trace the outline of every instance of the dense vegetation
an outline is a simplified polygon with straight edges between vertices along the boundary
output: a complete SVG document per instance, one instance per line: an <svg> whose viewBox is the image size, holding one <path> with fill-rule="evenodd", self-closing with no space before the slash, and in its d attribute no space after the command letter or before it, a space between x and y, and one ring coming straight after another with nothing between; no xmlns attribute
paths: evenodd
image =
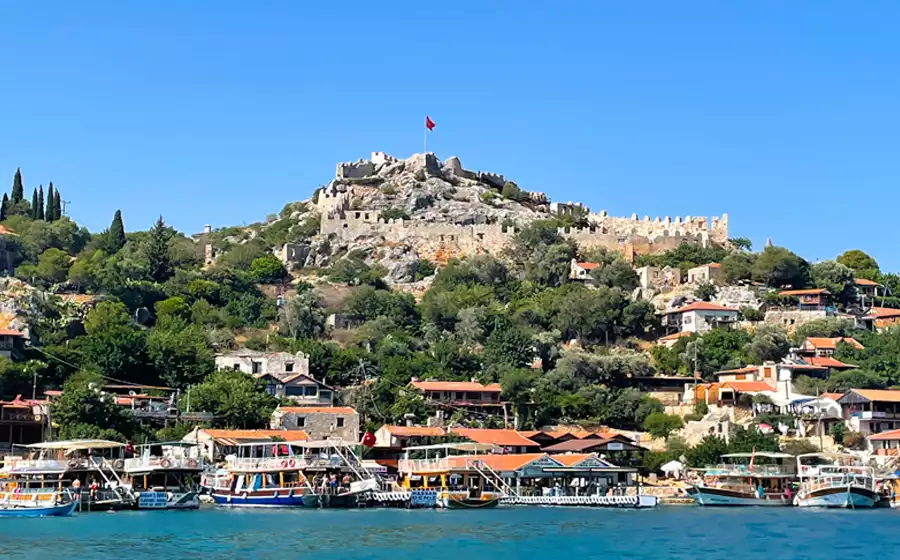
<svg viewBox="0 0 900 560"><path fill-rule="evenodd" d="M214 371L214 353L241 345L254 349L308 353L312 375L342 389L342 399L359 410L368 428L402 421L409 415L423 422L428 413L421 398L404 389L412 377L499 382L519 428L574 422L647 430L668 440L673 453L686 453L670 435L682 422L663 413L663 404L634 388L634 378L658 373L690 375L695 369L708 379L715 370L784 357L793 342L782 329L760 326L753 331L721 330L680 339L671 349L645 345L661 334L652 304L631 297L639 281L630 264L613 251L580 249L557 233L558 220L537 221L521 228L503 258L483 256L451 261L435 275L422 299L387 287L386 271L357 251L337 260L317 277L345 286L345 298L325 304L320 285L294 280L270 250L284 243L308 240L319 230L317 218L293 219L306 208L295 203L263 224L215 231L198 242L171 229L161 216L150 230L127 233L121 212L116 212L107 231L92 234L60 213L59 191L36 189L31 203L22 196L21 173L17 173L11 197L4 197L2 225L16 232L22 256L15 275L51 294L34 299L39 312L26 362L0 364L0 398L30 394L35 377L38 389L63 388L53 415L63 437L175 437L182 425L153 435L98 388L105 382L163 385L180 390L180 406L213 413L215 425L249 427L264 425L276 403L250 375ZM897 275L881 273L876 262L860 251L847 251L835 261L811 265L786 249L771 246L752 254L748 241L736 238L733 249L685 245L661 255L639 257L639 263L686 268L718 261L730 282L776 287L828 286L844 307L854 305L853 277L874 278L892 288L900 285ZM862 352L840 347L837 355L861 368L818 382L821 389L892 386L899 383L900 333L856 334L866 347ZM598 263L591 287L567 279L572 258ZM502 417L450 410L450 421L491 427L502 425ZM804 327L796 334L849 334L849 325L824 320ZM330 313L341 313L353 328L334 337L324 319ZM77 293L95 296L90 308L82 312L57 294ZM215 264L204 268L202 246L208 242L218 251ZM416 280L433 274L434 264L420 260ZM515 201L523 195L510 183L502 195ZM716 289L707 286L700 297L713 299ZM746 310L745 319L758 319L759 310ZM385 210L386 217L403 218L401 211Z"/></svg>

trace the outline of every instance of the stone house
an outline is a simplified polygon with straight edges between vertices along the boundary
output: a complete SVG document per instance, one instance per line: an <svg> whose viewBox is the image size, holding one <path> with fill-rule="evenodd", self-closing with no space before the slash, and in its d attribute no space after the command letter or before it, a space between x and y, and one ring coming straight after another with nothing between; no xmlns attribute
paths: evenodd
<svg viewBox="0 0 900 560"><path fill-rule="evenodd" d="M709 263L707 264L692 268L688 270L688 283L695 284L706 284L723 285L721 270L721 265L717 263Z"/></svg>
<svg viewBox="0 0 900 560"><path fill-rule="evenodd" d="M271 375L283 381L298 375L309 376L309 360L307 355L301 352L294 354L283 352L264 352L245 349L235 351L217 355L215 359L216 370L230 370L239 371L256 376Z"/></svg>
<svg viewBox="0 0 900 560"><path fill-rule="evenodd" d="M695 302L666 312L662 318L662 325L669 331L693 332L702 333L721 326L729 326L737 322L739 318L738 310L707 302Z"/></svg>
<svg viewBox="0 0 900 560"><path fill-rule="evenodd" d="M410 383L411 387L423 393L426 401L430 404L439 406L443 405L458 408L463 408L481 410L497 407L502 408L501 396L502 390L499 383L493 383L485 385L473 380L468 382L420 381L414 378Z"/></svg>
<svg viewBox="0 0 900 560"><path fill-rule="evenodd" d="M678 268L667 266L661 268L653 266L646 266L634 269L639 278L639 282L642 289L646 290L653 289L658 289L663 290L675 287L681 284L681 272Z"/></svg>
<svg viewBox="0 0 900 560"><path fill-rule="evenodd" d="M300 405L309 406L333 406L335 389L322 382L316 380L309 375L297 374L287 378L281 379L272 374L267 373L256 377L265 381L267 393L273 396L286 398Z"/></svg>
<svg viewBox="0 0 900 560"><path fill-rule="evenodd" d="M303 430L313 439L317 440L331 438L336 438L357 443L360 438L360 416L352 407L282 407L277 408L272 414L271 427L289 430Z"/></svg>

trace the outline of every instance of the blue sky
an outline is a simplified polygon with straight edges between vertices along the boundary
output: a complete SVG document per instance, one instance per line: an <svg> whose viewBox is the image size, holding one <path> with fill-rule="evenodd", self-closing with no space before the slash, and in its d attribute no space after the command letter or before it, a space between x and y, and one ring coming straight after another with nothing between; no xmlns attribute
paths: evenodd
<svg viewBox="0 0 900 560"><path fill-rule="evenodd" d="M761 1L733 2L511 2L491 1L417 2L164 1L5 2L0 5L0 181L11 181L16 166L22 168L27 190L52 180L71 204L69 214L95 231L107 226L116 208L122 209L127 229L145 229L159 213L181 231L196 232L207 222L215 227L256 222L291 201L302 199L333 176L335 162L357 159L379 149L403 158L421 149L425 113L438 124L428 144L442 159L457 154L467 168L494 171L560 201L579 200L613 215L729 215L731 235L750 237L759 248L768 236L815 262L853 247L868 251L888 270L900 270L895 220L890 217L900 201L900 138L899 4L895 2Z"/></svg>

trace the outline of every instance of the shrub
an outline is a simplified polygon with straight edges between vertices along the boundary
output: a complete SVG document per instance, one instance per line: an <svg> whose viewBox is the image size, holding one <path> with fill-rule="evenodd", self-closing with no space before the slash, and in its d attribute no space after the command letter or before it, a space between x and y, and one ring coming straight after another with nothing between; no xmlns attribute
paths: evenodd
<svg viewBox="0 0 900 560"><path fill-rule="evenodd" d="M410 217L405 211L399 208L388 208L379 213L379 218L386 222L390 220L395 220L399 219L408 220Z"/></svg>

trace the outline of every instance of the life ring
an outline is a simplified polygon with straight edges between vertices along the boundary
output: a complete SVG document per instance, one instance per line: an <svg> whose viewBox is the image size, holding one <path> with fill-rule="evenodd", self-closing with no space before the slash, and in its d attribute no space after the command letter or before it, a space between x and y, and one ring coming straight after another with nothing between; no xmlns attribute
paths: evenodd
<svg viewBox="0 0 900 560"><path fill-rule="evenodd" d="M116 459L113 463L113 468L117 470L122 470L124 466L124 461L121 459Z"/></svg>
<svg viewBox="0 0 900 560"><path fill-rule="evenodd" d="M187 466L190 468L196 468L198 464L197 460L195 459L189 459Z"/></svg>
<svg viewBox="0 0 900 560"><path fill-rule="evenodd" d="M171 467L172 463L171 462L168 458L163 458L159 465L163 468L167 468Z"/></svg>
<svg viewBox="0 0 900 560"><path fill-rule="evenodd" d="M77 467L78 465L78 461L74 459L71 459L67 464L68 468L73 469Z"/></svg>
<svg viewBox="0 0 900 560"><path fill-rule="evenodd" d="M282 460L280 464L282 468L284 468L288 466L288 461L286 460Z"/></svg>
<svg viewBox="0 0 900 560"><path fill-rule="evenodd" d="M291 458L289 461L289 467L295 467L296 464L295 459Z"/></svg>

